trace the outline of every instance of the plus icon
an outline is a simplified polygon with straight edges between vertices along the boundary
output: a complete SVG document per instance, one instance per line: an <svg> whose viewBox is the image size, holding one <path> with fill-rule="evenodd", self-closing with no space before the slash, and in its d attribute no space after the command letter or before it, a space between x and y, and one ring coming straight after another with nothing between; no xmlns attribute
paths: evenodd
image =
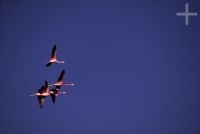
<svg viewBox="0 0 200 134"><path fill-rule="evenodd" d="M197 16L197 13L190 13L189 10L188 3L186 3L185 6L185 12L183 13L176 13L177 16L185 16L185 25L189 25L189 16Z"/></svg>

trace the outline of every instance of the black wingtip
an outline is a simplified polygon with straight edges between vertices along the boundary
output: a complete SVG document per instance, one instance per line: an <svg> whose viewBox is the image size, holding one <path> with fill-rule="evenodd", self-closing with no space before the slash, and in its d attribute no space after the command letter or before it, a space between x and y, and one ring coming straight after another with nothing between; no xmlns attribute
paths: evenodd
<svg viewBox="0 0 200 134"><path fill-rule="evenodd" d="M45 82L45 88L48 88L48 83L46 79Z"/></svg>
<svg viewBox="0 0 200 134"><path fill-rule="evenodd" d="M48 67L53 63L50 62L46 64L46 67Z"/></svg>
<svg viewBox="0 0 200 134"><path fill-rule="evenodd" d="M58 82L63 80L65 72L65 70L63 69L60 74L58 80L57 79Z"/></svg>
<svg viewBox="0 0 200 134"><path fill-rule="evenodd" d="M65 73L65 69L63 69L62 72Z"/></svg>
<svg viewBox="0 0 200 134"><path fill-rule="evenodd" d="M46 79L45 81L45 85L48 85L48 83Z"/></svg>
<svg viewBox="0 0 200 134"><path fill-rule="evenodd" d="M56 43L53 47L53 50L55 50L57 46L56 47Z"/></svg>

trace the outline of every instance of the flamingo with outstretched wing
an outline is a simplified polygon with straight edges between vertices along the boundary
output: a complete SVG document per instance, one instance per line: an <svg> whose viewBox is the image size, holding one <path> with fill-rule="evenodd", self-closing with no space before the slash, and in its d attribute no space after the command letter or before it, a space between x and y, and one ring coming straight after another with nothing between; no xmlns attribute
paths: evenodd
<svg viewBox="0 0 200 134"><path fill-rule="evenodd" d="M44 102L44 98L48 96L50 96L50 92L48 87L48 83L46 80L45 83L42 87L41 85L41 87L35 94L29 95L32 96L37 96L40 108L43 108Z"/></svg>
<svg viewBox="0 0 200 134"><path fill-rule="evenodd" d="M74 83L69 83L71 84L67 83L63 83L64 76L65 72L65 70L63 69L60 74L58 79L56 83L48 85L51 86L74 86Z"/></svg>
<svg viewBox="0 0 200 134"><path fill-rule="evenodd" d="M61 92L59 91L60 87L61 86L56 86L56 87L50 90L50 93L53 104L55 103L56 97L57 96L60 94L65 94L67 92Z"/></svg>
<svg viewBox="0 0 200 134"><path fill-rule="evenodd" d="M51 59L46 63L46 67L48 67L53 63L64 63L66 62L57 60L56 55L56 50L57 48L55 44L52 49Z"/></svg>

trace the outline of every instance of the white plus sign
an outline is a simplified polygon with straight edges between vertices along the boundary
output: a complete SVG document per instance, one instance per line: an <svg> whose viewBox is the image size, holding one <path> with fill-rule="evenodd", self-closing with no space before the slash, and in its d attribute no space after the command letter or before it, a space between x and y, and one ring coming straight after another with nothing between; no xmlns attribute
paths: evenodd
<svg viewBox="0 0 200 134"><path fill-rule="evenodd" d="M189 9L188 4L187 2L185 5L185 11L186 9L185 13L176 13L177 16L185 16L185 25L189 25L189 16L197 16L197 13L189 13Z"/></svg>

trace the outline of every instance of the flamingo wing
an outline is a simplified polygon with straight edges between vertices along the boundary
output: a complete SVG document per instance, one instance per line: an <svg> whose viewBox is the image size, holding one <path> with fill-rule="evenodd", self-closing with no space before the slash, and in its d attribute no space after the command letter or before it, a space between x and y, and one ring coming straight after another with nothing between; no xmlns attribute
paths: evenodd
<svg viewBox="0 0 200 134"><path fill-rule="evenodd" d="M42 96L38 96L38 100L40 108L42 109L44 104L44 97Z"/></svg>
<svg viewBox="0 0 200 134"><path fill-rule="evenodd" d="M41 88L36 92L42 94L44 90L44 86L45 85L41 86Z"/></svg>
<svg viewBox="0 0 200 134"><path fill-rule="evenodd" d="M51 94L52 102L55 103L56 95L58 92L59 91L55 88L51 89L52 94L51 92Z"/></svg>
<svg viewBox="0 0 200 134"><path fill-rule="evenodd" d="M62 82L64 77L65 71L63 68L62 72L61 72L57 82Z"/></svg>
<svg viewBox="0 0 200 134"><path fill-rule="evenodd" d="M54 105L56 97L55 94L51 94L51 98Z"/></svg>
<svg viewBox="0 0 200 134"><path fill-rule="evenodd" d="M48 62L46 65L46 67L49 67L52 63L53 62Z"/></svg>
<svg viewBox="0 0 200 134"><path fill-rule="evenodd" d="M48 90L48 83L49 82L45 81L44 90L44 92L47 92Z"/></svg>
<svg viewBox="0 0 200 134"><path fill-rule="evenodd" d="M52 57L52 59L56 59L56 45L54 45L52 49L51 59Z"/></svg>
<svg viewBox="0 0 200 134"><path fill-rule="evenodd" d="M56 85L56 89L59 90L61 86Z"/></svg>

